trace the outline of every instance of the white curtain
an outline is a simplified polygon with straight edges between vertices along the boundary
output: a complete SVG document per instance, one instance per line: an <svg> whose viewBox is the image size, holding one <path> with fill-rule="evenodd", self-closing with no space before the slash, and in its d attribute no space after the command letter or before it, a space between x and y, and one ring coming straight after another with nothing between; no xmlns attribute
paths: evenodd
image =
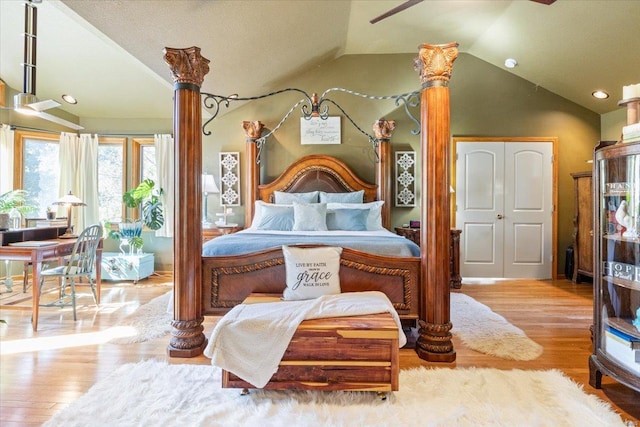
<svg viewBox="0 0 640 427"><path fill-rule="evenodd" d="M97 135L93 138L88 134L79 135L63 132L60 136L59 160L61 169L60 174L59 198L70 192L84 202L86 206L72 207L72 224L76 233L80 233L85 227L99 222L97 180L97 163L98 141ZM67 214L66 209L62 208L60 213Z"/></svg>
<svg viewBox="0 0 640 427"><path fill-rule="evenodd" d="M77 196L87 205L78 209L78 230L82 230L87 227L99 223L98 177L98 136L94 134L93 138L90 134L81 134L79 138L79 148L78 191Z"/></svg>
<svg viewBox="0 0 640 427"><path fill-rule="evenodd" d="M13 189L13 175L14 167L13 169L14 157L14 132L9 125L3 124L0 130L0 194L3 194Z"/></svg>
<svg viewBox="0 0 640 427"><path fill-rule="evenodd" d="M163 205L164 224L160 229L156 231L156 236L163 237L173 237L174 227L174 141L172 135L168 134L155 134L154 139L156 160L157 172L157 186L163 189L163 197L162 201Z"/></svg>
<svg viewBox="0 0 640 427"><path fill-rule="evenodd" d="M79 139L76 134L61 132L59 142L59 153L60 177L58 199L70 192L77 196L79 191L75 188L78 166L79 162L78 157L78 151ZM66 209L63 207L59 207L59 214L66 214Z"/></svg>

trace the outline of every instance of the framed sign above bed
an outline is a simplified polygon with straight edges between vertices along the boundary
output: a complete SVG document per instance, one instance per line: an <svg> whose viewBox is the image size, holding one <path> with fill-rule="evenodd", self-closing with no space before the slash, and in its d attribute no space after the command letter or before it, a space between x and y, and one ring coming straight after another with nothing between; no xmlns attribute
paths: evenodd
<svg viewBox="0 0 640 427"><path fill-rule="evenodd" d="M340 116L322 118L320 117L300 118L301 136L301 144L341 144L341 120Z"/></svg>

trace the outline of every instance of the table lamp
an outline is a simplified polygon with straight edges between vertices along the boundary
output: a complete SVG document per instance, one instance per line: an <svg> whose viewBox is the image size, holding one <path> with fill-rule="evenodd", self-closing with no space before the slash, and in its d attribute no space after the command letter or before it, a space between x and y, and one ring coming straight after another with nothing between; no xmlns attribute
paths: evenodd
<svg viewBox="0 0 640 427"><path fill-rule="evenodd" d="M75 238L78 236L73 233L71 222L71 218L72 210L71 210L73 206L85 206L87 205L77 197L73 195L70 190L69 193L52 204L57 205L63 205L67 207L67 229L63 235L59 236L59 238Z"/></svg>
<svg viewBox="0 0 640 427"><path fill-rule="evenodd" d="M208 218L208 194L218 194L219 190L214 180L213 175L204 173L206 174L202 174L202 190L204 198L202 220L202 224L203 228L211 228L212 225Z"/></svg>

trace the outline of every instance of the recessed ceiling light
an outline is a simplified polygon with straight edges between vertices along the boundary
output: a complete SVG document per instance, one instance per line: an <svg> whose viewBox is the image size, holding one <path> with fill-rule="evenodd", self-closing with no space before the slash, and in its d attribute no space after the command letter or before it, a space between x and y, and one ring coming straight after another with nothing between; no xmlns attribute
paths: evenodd
<svg viewBox="0 0 640 427"><path fill-rule="evenodd" d="M517 65L518 64L516 59L512 58L507 58L504 63L505 67L510 68L515 68Z"/></svg>
<svg viewBox="0 0 640 427"><path fill-rule="evenodd" d="M598 99L607 99L609 96L610 95L606 92L601 90L597 90L593 92L592 91L592 96Z"/></svg>
<svg viewBox="0 0 640 427"><path fill-rule="evenodd" d="M78 101L72 96L71 95L63 94L62 97L62 99L66 102L70 104L77 104Z"/></svg>

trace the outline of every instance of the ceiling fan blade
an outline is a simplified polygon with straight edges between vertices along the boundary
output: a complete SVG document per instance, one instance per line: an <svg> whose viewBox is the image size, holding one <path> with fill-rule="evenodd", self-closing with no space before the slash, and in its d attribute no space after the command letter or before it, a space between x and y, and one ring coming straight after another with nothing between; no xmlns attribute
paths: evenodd
<svg viewBox="0 0 640 427"><path fill-rule="evenodd" d="M531 0L531 1L546 5L550 5L554 3L557 0Z"/></svg>
<svg viewBox="0 0 640 427"><path fill-rule="evenodd" d="M39 112L53 108L59 107L61 104L54 100L50 99L49 99L28 104L29 107Z"/></svg>
<svg viewBox="0 0 640 427"><path fill-rule="evenodd" d="M75 130L81 130L85 128L79 125L63 119L54 115L43 112L38 112L34 115L36 116L49 121L71 128Z"/></svg>
<svg viewBox="0 0 640 427"><path fill-rule="evenodd" d="M394 8L393 8L386 12L371 20L370 21L371 24L374 24L384 19L402 11L423 1L424 0L408 0Z"/></svg>

